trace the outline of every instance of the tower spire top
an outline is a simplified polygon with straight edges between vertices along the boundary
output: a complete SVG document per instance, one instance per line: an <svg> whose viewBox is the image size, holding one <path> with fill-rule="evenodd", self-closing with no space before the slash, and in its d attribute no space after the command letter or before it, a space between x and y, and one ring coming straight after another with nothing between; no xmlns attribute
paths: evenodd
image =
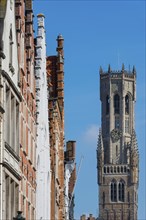
<svg viewBox="0 0 146 220"><path fill-rule="evenodd" d="M100 65L99 73L102 74L103 72L103 70L101 66Z"/></svg>
<svg viewBox="0 0 146 220"><path fill-rule="evenodd" d="M123 73L125 69L125 66L123 62L122 64L122 69Z"/></svg>
<svg viewBox="0 0 146 220"><path fill-rule="evenodd" d="M136 69L134 65L133 64L133 68L132 73L136 75Z"/></svg>
<svg viewBox="0 0 146 220"><path fill-rule="evenodd" d="M111 73L112 70L111 69L110 63L108 66L108 73Z"/></svg>

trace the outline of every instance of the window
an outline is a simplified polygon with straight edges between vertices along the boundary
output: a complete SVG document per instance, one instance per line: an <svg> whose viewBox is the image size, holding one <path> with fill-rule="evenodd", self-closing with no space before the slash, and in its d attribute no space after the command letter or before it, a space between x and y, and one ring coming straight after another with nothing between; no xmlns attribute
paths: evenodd
<svg viewBox="0 0 146 220"><path fill-rule="evenodd" d="M127 94L125 97L125 114L129 114L129 96Z"/></svg>
<svg viewBox="0 0 146 220"><path fill-rule="evenodd" d="M120 112L120 99L118 94L117 93L114 97L114 110L115 114L119 114Z"/></svg>
<svg viewBox="0 0 146 220"><path fill-rule="evenodd" d="M119 117L115 117L115 128L118 129L120 128L120 122Z"/></svg>
<svg viewBox="0 0 146 220"><path fill-rule="evenodd" d="M110 102L108 94L106 97L106 114L109 114L109 106Z"/></svg>
<svg viewBox="0 0 146 220"><path fill-rule="evenodd" d="M114 173L116 173L116 167L114 167Z"/></svg>
<svg viewBox="0 0 146 220"><path fill-rule="evenodd" d="M125 185L123 181L121 180L118 185L119 201L124 202L124 199L125 195L124 197L125 191Z"/></svg>
<svg viewBox="0 0 146 220"><path fill-rule="evenodd" d="M117 200L117 185L115 181L113 180L111 183L111 200L112 202L116 202Z"/></svg>

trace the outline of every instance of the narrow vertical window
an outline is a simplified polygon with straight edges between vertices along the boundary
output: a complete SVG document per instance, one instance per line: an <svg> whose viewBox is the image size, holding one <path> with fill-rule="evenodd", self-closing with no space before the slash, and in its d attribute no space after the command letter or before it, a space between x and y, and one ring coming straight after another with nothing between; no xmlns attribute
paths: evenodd
<svg viewBox="0 0 146 220"><path fill-rule="evenodd" d="M125 114L129 114L129 96L127 94L125 97Z"/></svg>
<svg viewBox="0 0 146 220"><path fill-rule="evenodd" d="M122 202L124 202L125 196L125 186L123 182L122 183Z"/></svg>
<svg viewBox="0 0 146 220"><path fill-rule="evenodd" d="M124 201L125 195L124 197L125 191L125 186L123 181L120 181L118 186L119 200L119 201L124 202Z"/></svg>
<svg viewBox="0 0 146 220"><path fill-rule="evenodd" d="M112 202L116 202L117 200L117 185L115 181L112 181L111 184L111 200Z"/></svg>
<svg viewBox="0 0 146 220"><path fill-rule="evenodd" d="M120 112L120 99L118 94L117 93L114 97L114 110L115 114L119 114Z"/></svg>
<svg viewBox="0 0 146 220"><path fill-rule="evenodd" d="M106 115L110 114L109 113L109 107L110 101L109 100L109 96L107 94L106 99Z"/></svg>
<svg viewBox="0 0 146 220"><path fill-rule="evenodd" d="M119 117L115 117L115 128L118 129L120 128L120 122Z"/></svg>

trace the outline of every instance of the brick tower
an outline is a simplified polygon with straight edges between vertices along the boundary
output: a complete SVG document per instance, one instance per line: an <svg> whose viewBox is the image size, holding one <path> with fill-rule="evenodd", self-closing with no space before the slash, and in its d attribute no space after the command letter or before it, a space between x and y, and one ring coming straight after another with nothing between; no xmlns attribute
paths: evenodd
<svg viewBox="0 0 146 220"><path fill-rule="evenodd" d="M102 68L100 68L100 97L102 108L101 113L102 111L101 129L99 132L97 155L98 180L99 190L99 219L110 220L108 219L117 220L137 220L138 199L137 192L138 188L139 156L135 130L134 129L134 106L136 99L136 72L134 66L132 71L126 71L123 64L121 71L112 71L109 64L108 72L103 72Z"/></svg>

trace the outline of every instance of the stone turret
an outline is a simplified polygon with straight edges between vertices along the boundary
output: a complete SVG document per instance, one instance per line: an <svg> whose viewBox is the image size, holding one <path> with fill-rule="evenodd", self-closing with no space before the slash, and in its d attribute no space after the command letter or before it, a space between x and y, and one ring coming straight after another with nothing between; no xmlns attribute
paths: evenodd
<svg viewBox="0 0 146 220"><path fill-rule="evenodd" d="M97 166L99 171L98 174L98 184L101 184L102 182L102 174L104 162L104 155L103 142L102 138L101 129L99 131L98 141L97 156Z"/></svg>
<svg viewBox="0 0 146 220"><path fill-rule="evenodd" d="M138 184L138 180L139 166L139 155L137 142L135 130L133 128L133 132L131 136L130 151L130 160L131 170L130 168L131 174L131 182L137 184Z"/></svg>

